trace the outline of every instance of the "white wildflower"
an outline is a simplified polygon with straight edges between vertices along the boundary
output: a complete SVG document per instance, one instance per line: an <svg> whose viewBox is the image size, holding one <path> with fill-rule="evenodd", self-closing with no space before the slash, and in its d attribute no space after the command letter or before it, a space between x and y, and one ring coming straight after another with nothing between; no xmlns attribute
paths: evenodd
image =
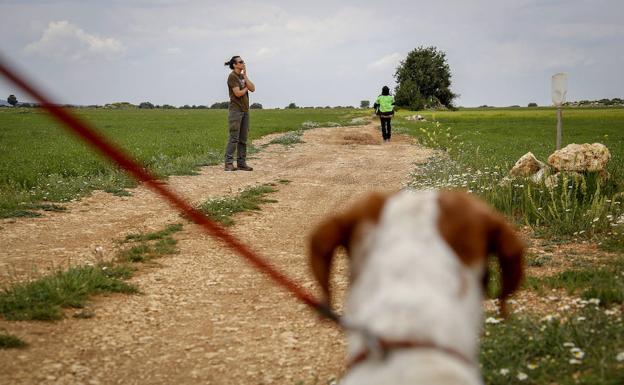
<svg viewBox="0 0 624 385"><path fill-rule="evenodd" d="M580 316L582 317L577 317L577 321L582 322L580 321L585 321L586 319L586 317L584 317Z"/></svg>
<svg viewBox="0 0 624 385"><path fill-rule="evenodd" d="M502 319L497 319L493 317L488 317L485 321L486 324L496 324L500 323Z"/></svg>
<svg viewBox="0 0 624 385"><path fill-rule="evenodd" d="M585 354L582 350L576 347L575 347L571 349L570 350L571 353L575 358L580 359L584 358Z"/></svg>
<svg viewBox="0 0 624 385"><path fill-rule="evenodd" d="M537 368L538 366L537 364L531 363L526 365L529 370L533 370Z"/></svg>
<svg viewBox="0 0 624 385"><path fill-rule="evenodd" d="M616 357L616 360L619 362L623 362L624 360L624 351L619 353L618 353Z"/></svg>
<svg viewBox="0 0 624 385"><path fill-rule="evenodd" d="M578 365L582 363L583 362L577 359L570 359L569 362L569 364L574 365Z"/></svg>
<svg viewBox="0 0 624 385"><path fill-rule="evenodd" d="M567 347L575 347L575 344L571 342L566 342L562 344L564 345L562 346Z"/></svg>
<svg viewBox="0 0 624 385"><path fill-rule="evenodd" d="M510 370L506 368L501 368L503 369L500 369L499 373L504 376L508 375L510 371ZM624 355L624 353L620 353L623 355Z"/></svg>
<svg viewBox="0 0 624 385"><path fill-rule="evenodd" d="M519 372L517 376L517 379L521 381L527 380L528 376L527 374L523 372Z"/></svg>
<svg viewBox="0 0 624 385"><path fill-rule="evenodd" d="M588 303L598 305L600 304L600 299L596 298L592 298L588 300Z"/></svg>
<svg viewBox="0 0 624 385"><path fill-rule="evenodd" d="M609 309L605 310L604 314L609 316L618 314L618 312L619 312L617 308L613 308L615 309Z"/></svg>

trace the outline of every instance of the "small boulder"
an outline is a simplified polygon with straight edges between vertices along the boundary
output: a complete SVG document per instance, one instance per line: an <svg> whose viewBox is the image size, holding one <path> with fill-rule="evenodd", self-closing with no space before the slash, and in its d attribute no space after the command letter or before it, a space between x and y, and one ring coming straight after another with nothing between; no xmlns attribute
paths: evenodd
<svg viewBox="0 0 624 385"><path fill-rule="evenodd" d="M587 171L591 172L604 170L605 166L612 157L608 149L604 144L598 143L590 144L586 143L584 144L571 144L551 154L548 159L548 163L554 167L557 171L568 171L583 172Z"/></svg>
<svg viewBox="0 0 624 385"><path fill-rule="evenodd" d="M547 188L552 189L558 187L560 179L566 180L575 180L578 184L584 178L584 174L576 172L567 172L558 172L545 178L544 183Z"/></svg>
<svg viewBox="0 0 624 385"><path fill-rule="evenodd" d="M548 166L540 161L530 152L529 152L524 155L515 163L514 167L510 170L509 175L513 177L529 177L540 174L537 178L538 180L542 178L544 173L544 169Z"/></svg>
<svg viewBox="0 0 624 385"><path fill-rule="evenodd" d="M426 119L422 116L419 114L415 115L411 115L406 117L405 119L409 121L426 121Z"/></svg>

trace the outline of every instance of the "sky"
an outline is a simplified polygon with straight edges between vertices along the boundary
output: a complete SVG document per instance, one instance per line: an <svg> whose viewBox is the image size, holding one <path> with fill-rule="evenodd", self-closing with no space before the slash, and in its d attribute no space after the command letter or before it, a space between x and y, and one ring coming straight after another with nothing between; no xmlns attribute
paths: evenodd
<svg viewBox="0 0 624 385"><path fill-rule="evenodd" d="M226 80L230 71L223 63L238 54L246 61L249 78L257 85L250 102L260 102L265 108L283 107L293 102L300 106L359 105L361 100L374 100L383 86L395 87L394 72L410 51L421 46L434 46L445 53L452 73L452 91L460 95L456 102L458 106L551 104L551 75L562 71L568 74L568 100L624 97L624 0L541 0L337 1L258 0L254 1L170 0L106 0L56 1L0 0L0 54L43 87L59 102L84 105L120 102L183 105L207 105L228 99ZM0 79L0 99L14 93L20 101L29 101L27 95Z"/></svg>

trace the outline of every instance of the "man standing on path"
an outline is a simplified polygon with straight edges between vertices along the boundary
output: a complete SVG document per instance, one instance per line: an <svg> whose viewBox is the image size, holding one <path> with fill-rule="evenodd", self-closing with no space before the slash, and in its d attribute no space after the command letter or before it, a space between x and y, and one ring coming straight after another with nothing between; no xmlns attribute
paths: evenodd
<svg viewBox="0 0 624 385"><path fill-rule="evenodd" d="M229 138L225 155L225 171L233 171L237 170L250 171L254 170L246 162L247 141L249 129L249 100L248 91L255 92L255 85L249 80L244 62L240 56L235 56L224 64L233 70L230 74L227 81L230 99L228 120L229 130ZM237 169L233 165L233 157L235 149L237 152Z"/></svg>

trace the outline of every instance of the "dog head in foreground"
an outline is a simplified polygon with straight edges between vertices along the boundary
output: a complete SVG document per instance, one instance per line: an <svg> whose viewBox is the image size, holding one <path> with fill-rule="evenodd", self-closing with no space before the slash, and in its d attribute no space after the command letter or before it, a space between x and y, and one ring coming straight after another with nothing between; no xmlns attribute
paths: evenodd
<svg viewBox="0 0 624 385"><path fill-rule="evenodd" d="M503 217L477 198L459 191L403 191L392 195L372 194L345 211L331 216L318 225L310 239L310 261L314 276L320 284L329 303L331 298L330 271L335 249L341 245L346 249L350 263L350 284L345 302L344 321L347 325L349 372L343 380L345 384L423 383L440 384L481 384L477 361L479 336L482 324L482 302L488 281L488 257L496 256L501 272L501 285L499 297L501 312L506 314L505 301L519 286L523 275L523 242Z"/></svg>

